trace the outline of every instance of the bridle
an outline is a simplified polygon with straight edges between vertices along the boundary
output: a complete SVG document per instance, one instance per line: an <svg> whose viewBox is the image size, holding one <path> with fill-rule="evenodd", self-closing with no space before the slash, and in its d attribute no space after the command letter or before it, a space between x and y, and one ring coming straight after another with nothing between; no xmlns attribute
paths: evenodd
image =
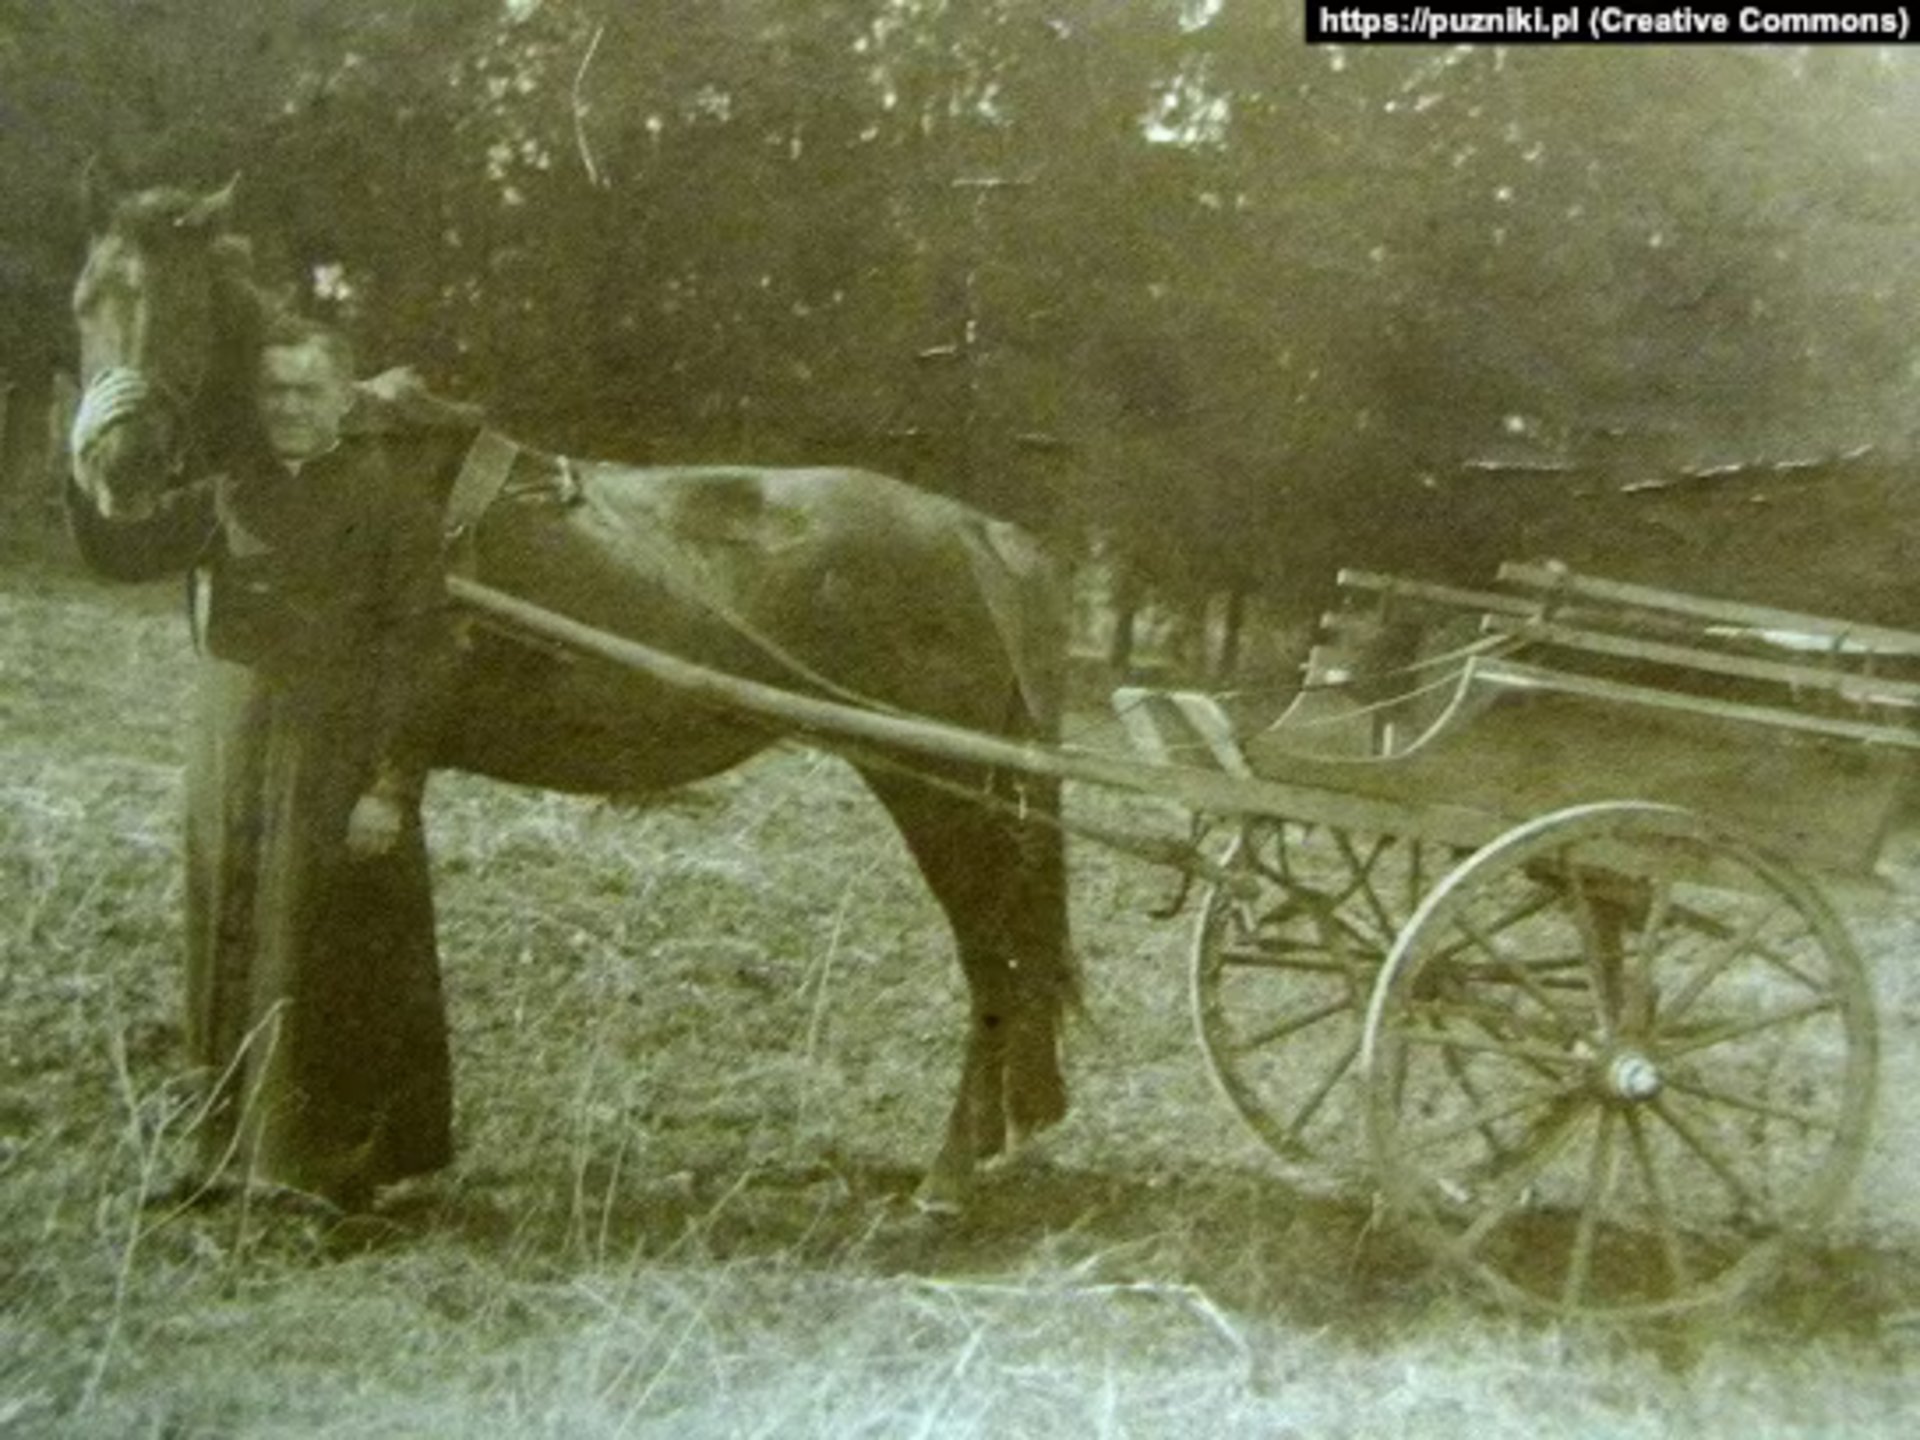
<svg viewBox="0 0 1920 1440"><path fill-rule="evenodd" d="M156 488L164 490L180 482L192 461L196 447L210 438L199 432L209 386L215 384L218 361L209 359L183 376L184 384L169 378L164 369L149 368L157 356L140 355L149 364L112 363L94 374L86 383L70 429L70 453L74 476L83 490L104 495L110 488L96 467L97 454L105 438L130 421L156 414L169 452L161 459ZM220 190L200 197L162 191L116 203L103 237L118 234L122 243L142 248L155 244L155 234L188 233L207 248L205 277L214 333L219 334L222 308L229 303L214 252L218 244L218 227L231 206L237 176ZM94 250L78 285L83 293L101 252Z"/></svg>
<svg viewBox="0 0 1920 1440"><path fill-rule="evenodd" d="M118 364L101 369L84 388L70 428L70 452L77 468L86 462L99 443L116 427L141 414L157 403L172 422L171 434L174 440L164 471L165 480L176 481L186 470L193 440L192 420L208 378L203 373L190 391L150 371L132 365Z"/></svg>

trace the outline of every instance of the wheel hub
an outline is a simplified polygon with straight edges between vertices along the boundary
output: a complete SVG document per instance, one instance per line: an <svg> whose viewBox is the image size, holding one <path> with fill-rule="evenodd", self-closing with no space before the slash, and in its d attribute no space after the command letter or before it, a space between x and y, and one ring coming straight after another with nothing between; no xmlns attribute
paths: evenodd
<svg viewBox="0 0 1920 1440"><path fill-rule="evenodd" d="M1648 1055L1636 1050L1624 1050L1614 1053L1599 1072L1600 1089L1608 1099L1629 1103L1644 1103L1656 1097L1663 1087L1663 1077L1657 1064Z"/></svg>

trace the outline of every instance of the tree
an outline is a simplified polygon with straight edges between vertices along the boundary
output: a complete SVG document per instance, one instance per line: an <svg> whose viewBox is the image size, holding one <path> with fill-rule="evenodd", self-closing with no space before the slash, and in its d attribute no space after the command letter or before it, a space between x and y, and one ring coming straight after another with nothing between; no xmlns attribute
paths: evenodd
<svg viewBox="0 0 1920 1440"><path fill-rule="evenodd" d="M258 238L263 269L354 329L370 361L411 361L537 441L630 457L854 461L901 472L1086 546L1099 536L1164 588L1312 595L1342 562L1485 576L1535 509L1562 504L1552 470L1513 483L1490 506L1463 466L1567 466L1626 479L1727 463L1909 448L1917 376L1906 326L1920 283L1903 213L1920 161L1908 142L1920 103L1912 62L1891 51L1308 48L1295 9L1261 0L973 0L265 0L241 13L216 0L25 7L10 0L0 54L12 205L0 217L1 315L50 355L67 343L60 299L80 241L69 181L88 148L131 154L142 176L211 184L242 172L242 225Z"/></svg>

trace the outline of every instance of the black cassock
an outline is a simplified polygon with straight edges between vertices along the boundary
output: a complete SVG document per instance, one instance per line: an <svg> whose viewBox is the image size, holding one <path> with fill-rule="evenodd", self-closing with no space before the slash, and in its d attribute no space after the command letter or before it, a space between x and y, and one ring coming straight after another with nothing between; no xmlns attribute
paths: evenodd
<svg viewBox="0 0 1920 1440"><path fill-rule="evenodd" d="M443 1166L450 1157L450 1069L419 798L440 700L454 655L437 512L417 486L391 472L377 439L355 435L294 471L265 461L201 487L142 530L88 519L80 538L96 569L133 578L193 564L203 657L187 778L187 1043L212 1102L201 1135L202 1164L359 1204L378 1185ZM358 798L374 788L396 800L407 818L398 845L381 857L355 860L346 849L348 818Z"/></svg>

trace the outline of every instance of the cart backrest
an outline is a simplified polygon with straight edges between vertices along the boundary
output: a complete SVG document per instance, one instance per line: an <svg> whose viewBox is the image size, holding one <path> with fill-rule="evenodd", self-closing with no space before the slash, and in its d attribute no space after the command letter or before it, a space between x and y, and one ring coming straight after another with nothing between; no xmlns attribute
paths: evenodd
<svg viewBox="0 0 1920 1440"><path fill-rule="evenodd" d="M1666 620L1722 640L1748 639L1788 650L1822 653L1857 662L1920 660L1920 633L1865 624L1843 619L1688 594L1580 575L1561 565L1508 562L1499 571L1500 581L1553 603L1589 604L1617 612L1638 612L1647 625Z"/></svg>
<svg viewBox="0 0 1920 1440"><path fill-rule="evenodd" d="M1361 571L1343 571L1339 579L1348 604L1328 620L1328 635L1373 624L1421 635L1458 634L1464 622L1485 648L1453 646L1446 653L1467 655L1473 683L1490 688L1549 689L1608 701L1676 709L1840 740L1920 749L1920 634L1582 576L1559 565L1508 564L1499 572L1505 591L1472 591Z"/></svg>

